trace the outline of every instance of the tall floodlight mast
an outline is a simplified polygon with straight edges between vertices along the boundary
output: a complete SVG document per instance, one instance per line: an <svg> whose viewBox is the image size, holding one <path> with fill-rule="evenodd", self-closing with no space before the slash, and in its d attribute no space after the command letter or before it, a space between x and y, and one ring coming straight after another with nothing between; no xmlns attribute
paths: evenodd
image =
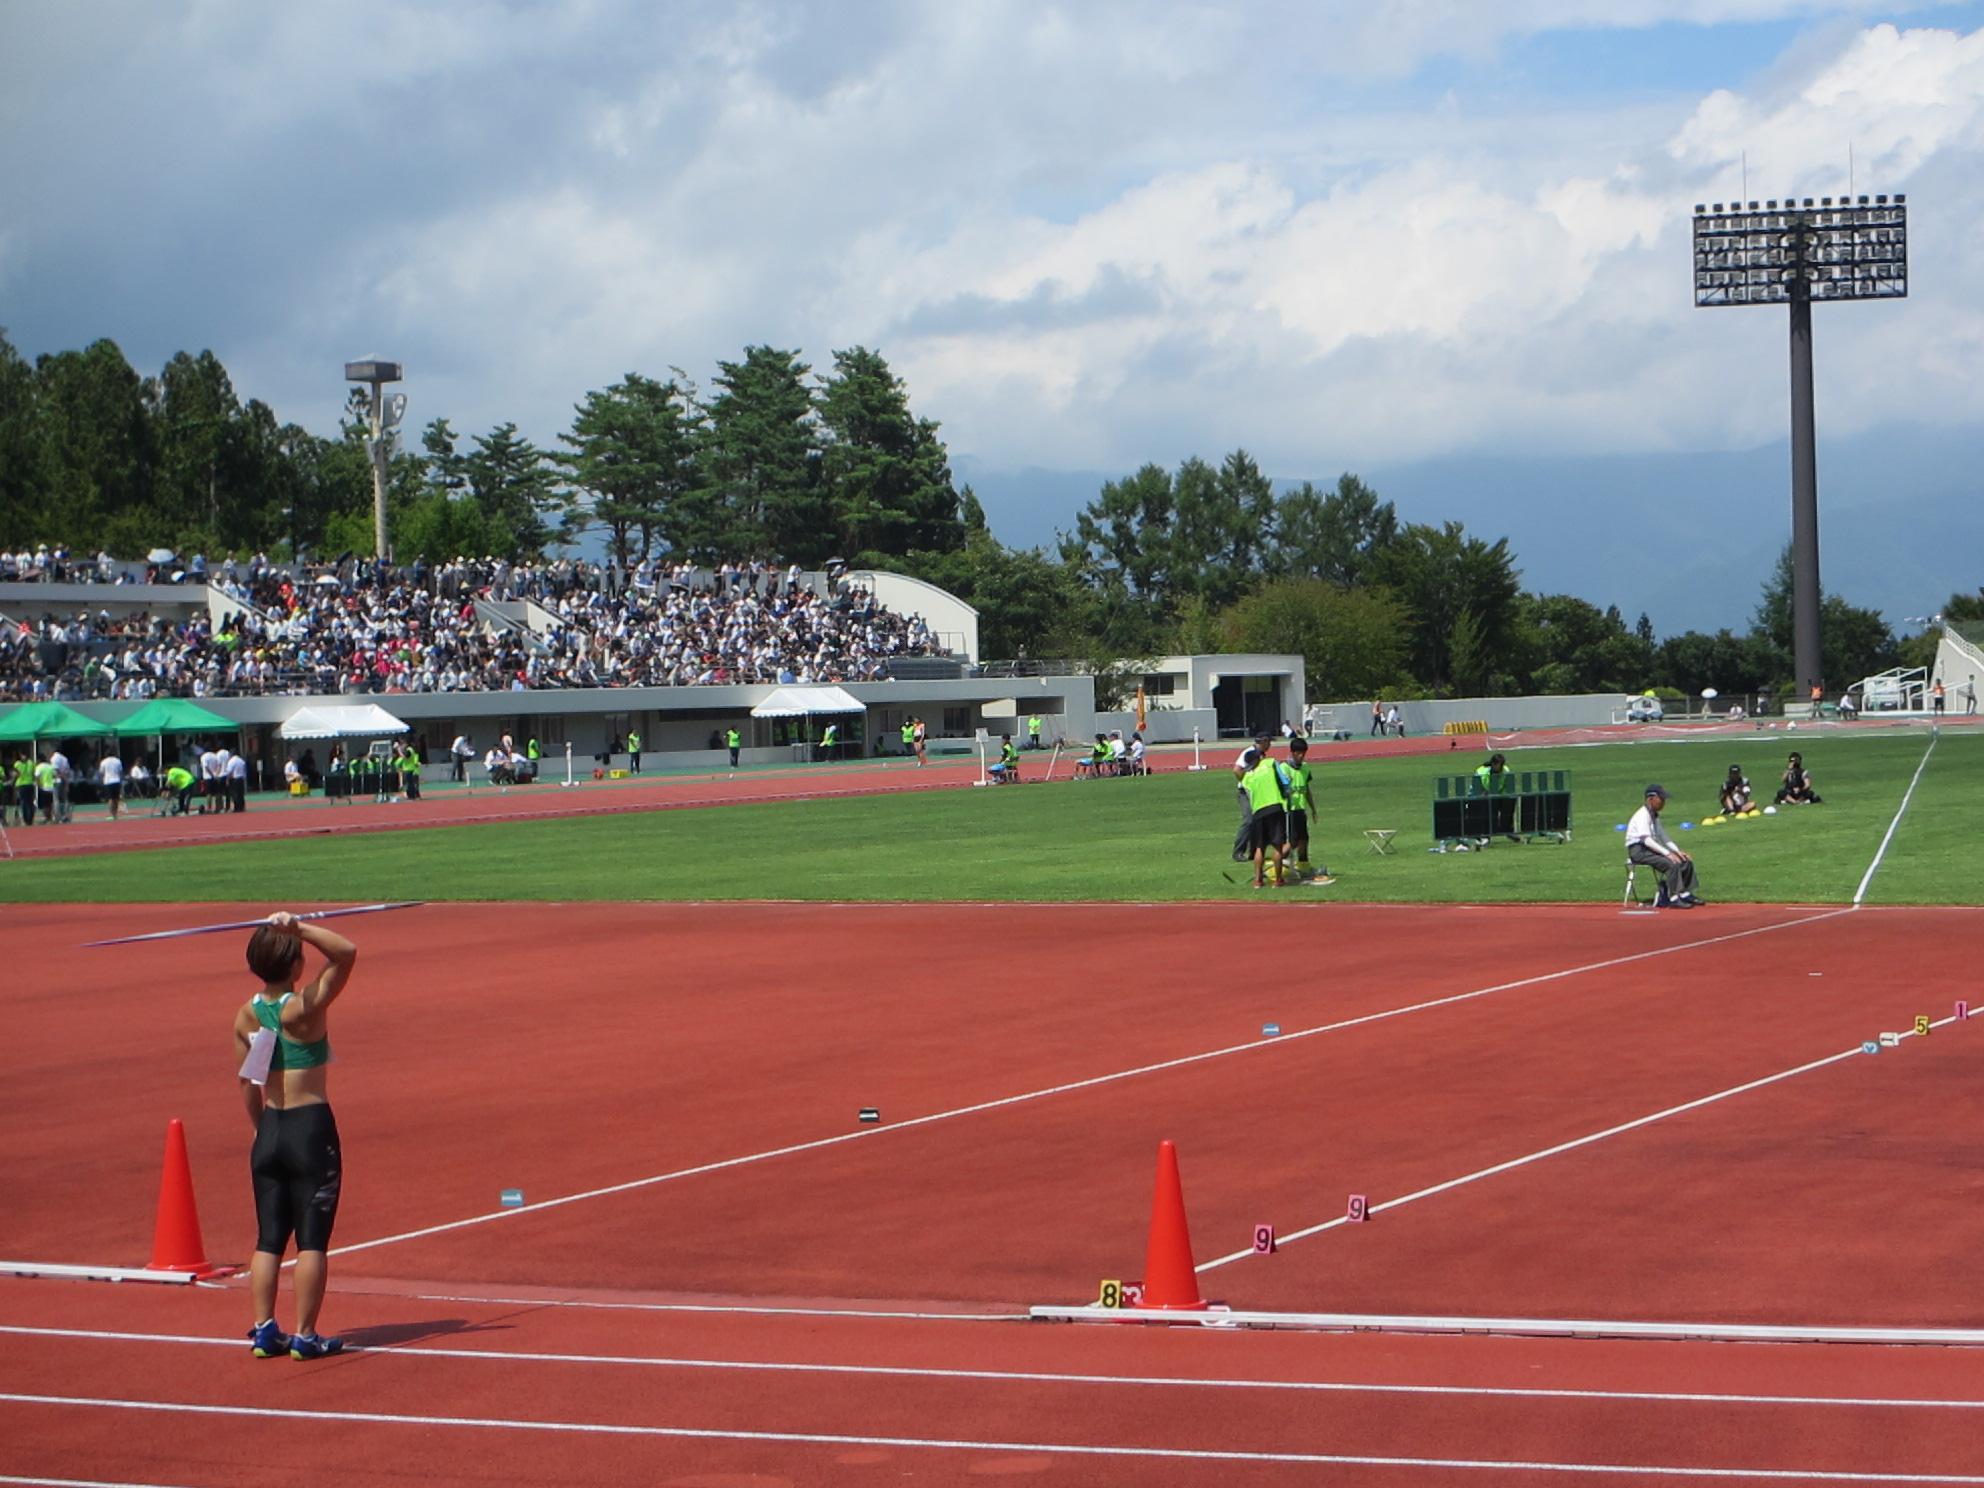
<svg viewBox="0 0 1984 1488"><path fill-rule="evenodd" d="M368 385L369 391L369 437L367 448L373 476L374 500L375 556L382 560L390 559L391 553L387 527L386 488L390 460L399 437L397 431L405 412L406 400L403 394L387 399L384 395L384 386L403 380L402 363L370 358L344 364L346 382Z"/></svg>
<svg viewBox="0 0 1984 1488"><path fill-rule="evenodd" d="M1814 301L1897 299L1907 295L1906 196L1887 195L1721 204L1696 205L1693 232L1695 305L1703 307L1788 303L1790 309L1793 621L1795 667L1800 686L1822 685L1811 308Z"/></svg>

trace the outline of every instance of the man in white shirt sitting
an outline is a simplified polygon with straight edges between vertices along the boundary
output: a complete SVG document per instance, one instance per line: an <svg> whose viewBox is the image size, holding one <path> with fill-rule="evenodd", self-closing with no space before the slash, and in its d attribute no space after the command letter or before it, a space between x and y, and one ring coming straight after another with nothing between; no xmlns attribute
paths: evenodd
<svg viewBox="0 0 1984 1488"><path fill-rule="evenodd" d="M1668 798L1664 787L1654 784L1647 787L1644 804L1633 816L1626 829L1627 858L1632 864L1651 867L1664 876L1654 904L1658 908L1695 908L1701 903L1695 895L1696 878L1691 855L1680 849L1670 838L1659 818Z"/></svg>

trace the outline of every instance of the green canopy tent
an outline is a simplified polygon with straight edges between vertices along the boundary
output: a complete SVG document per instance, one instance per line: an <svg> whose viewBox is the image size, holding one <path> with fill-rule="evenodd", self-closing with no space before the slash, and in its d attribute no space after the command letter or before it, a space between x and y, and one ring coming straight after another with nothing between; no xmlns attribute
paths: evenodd
<svg viewBox="0 0 1984 1488"><path fill-rule="evenodd" d="M158 737L159 775L163 777L163 739L166 734L213 733L238 734L243 725L183 698L154 698L114 725L114 732L120 738Z"/></svg>
<svg viewBox="0 0 1984 1488"><path fill-rule="evenodd" d="M112 727L81 714L64 704L55 702L40 702L18 706L0 717L0 743L35 743L44 738L103 737L113 733Z"/></svg>

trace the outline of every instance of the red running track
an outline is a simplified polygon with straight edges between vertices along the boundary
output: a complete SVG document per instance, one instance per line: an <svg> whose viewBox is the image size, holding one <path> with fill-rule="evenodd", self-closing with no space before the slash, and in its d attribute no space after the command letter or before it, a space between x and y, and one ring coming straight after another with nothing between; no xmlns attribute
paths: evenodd
<svg viewBox="0 0 1984 1488"><path fill-rule="evenodd" d="M1352 1187L1386 1202L1831 1055L1963 995L1979 912L1733 908L1647 918L1590 908L725 906L437 906L364 924L361 972L337 1013L335 1086L349 1164L332 1324L450 1346L840 1363L913 1356L932 1365L1321 1379L1373 1359L1408 1381L1530 1383L1540 1369L1584 1389L1645 1364L1670 1389L1760 1392L1763 1375L1860 1362L1814 1393L1976 1395L1976 1352L1351 1339L640 1310L676 1303L1011 1314L1029 1302L1078 1300L1139 1266L1155 1139L1177 1139L1207 1290L1248 1308L1976 1326L1980 1181L1962 1133L1984 1128L1970 1027L1843 1060L1289 1243L1272 1259L1213 1264L1262 1219L1288 1234L1331 1217ZM139 1482L234 1482L271 1443L324 1441L348 1472L440 1471L443 1461L515 1462L519 1475L637 1481L856 1481L860 1472L1060 1474L1065 1481L1500 1481L1540 1477L1429 1460L1962 1471L1978 1419L1943 1408L1225 1391L1168 1386L731 1372L667 1365L354 1358L303 1389L208 1344L10 1337L0 1375L11 1394L557 1421L561 1429L148 1414L154 1449L133 1449L128 1407L0 1401L27 1443L124 1442ZM212 1254L234 1259L249 1228L243 1124L217 1028L244 989L235 946L217 939L83 953L92 911L25 907L7 916L19 976L0 995L6 1022L2 1254L107 1264L143 1260L164 1115L187 1118ZM0 1286L5 1323L215 1337L241 1321L238 1290L175 1294L20 1281ZM722 1440L576 1430L591 1423L722 1431ZM1378 1466L1273 1460L1291 1453L1415 1459ZM185 909L131 910L132 932L181 921ZM748 1430L864 1438L830 1442L741 1440ZM1136 1455L1168 1450L1263 1452L1242 1461ZM1847 970L1908 964L1905 985ZM532 1208L498 1209L501 1187L523 1187ZM1012 1450L902 1444L940 1440L1014 1443Z"/></svg>

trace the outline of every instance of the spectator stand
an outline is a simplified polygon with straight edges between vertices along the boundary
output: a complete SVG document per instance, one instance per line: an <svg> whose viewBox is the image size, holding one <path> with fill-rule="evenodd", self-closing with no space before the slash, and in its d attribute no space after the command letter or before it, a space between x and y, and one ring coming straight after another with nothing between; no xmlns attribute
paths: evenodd
<svg viewBox="0 0 1984 1488"><path fill-rule="evenodd" d="M1432 834L1439 851L1482 850L1497 838L1569 843L1572 831L1572 778L1570 770L1507 771L1508 786L1492 794L1483 792L1475 775L1441 775L1434 780L1432 795Z"/></svg>

